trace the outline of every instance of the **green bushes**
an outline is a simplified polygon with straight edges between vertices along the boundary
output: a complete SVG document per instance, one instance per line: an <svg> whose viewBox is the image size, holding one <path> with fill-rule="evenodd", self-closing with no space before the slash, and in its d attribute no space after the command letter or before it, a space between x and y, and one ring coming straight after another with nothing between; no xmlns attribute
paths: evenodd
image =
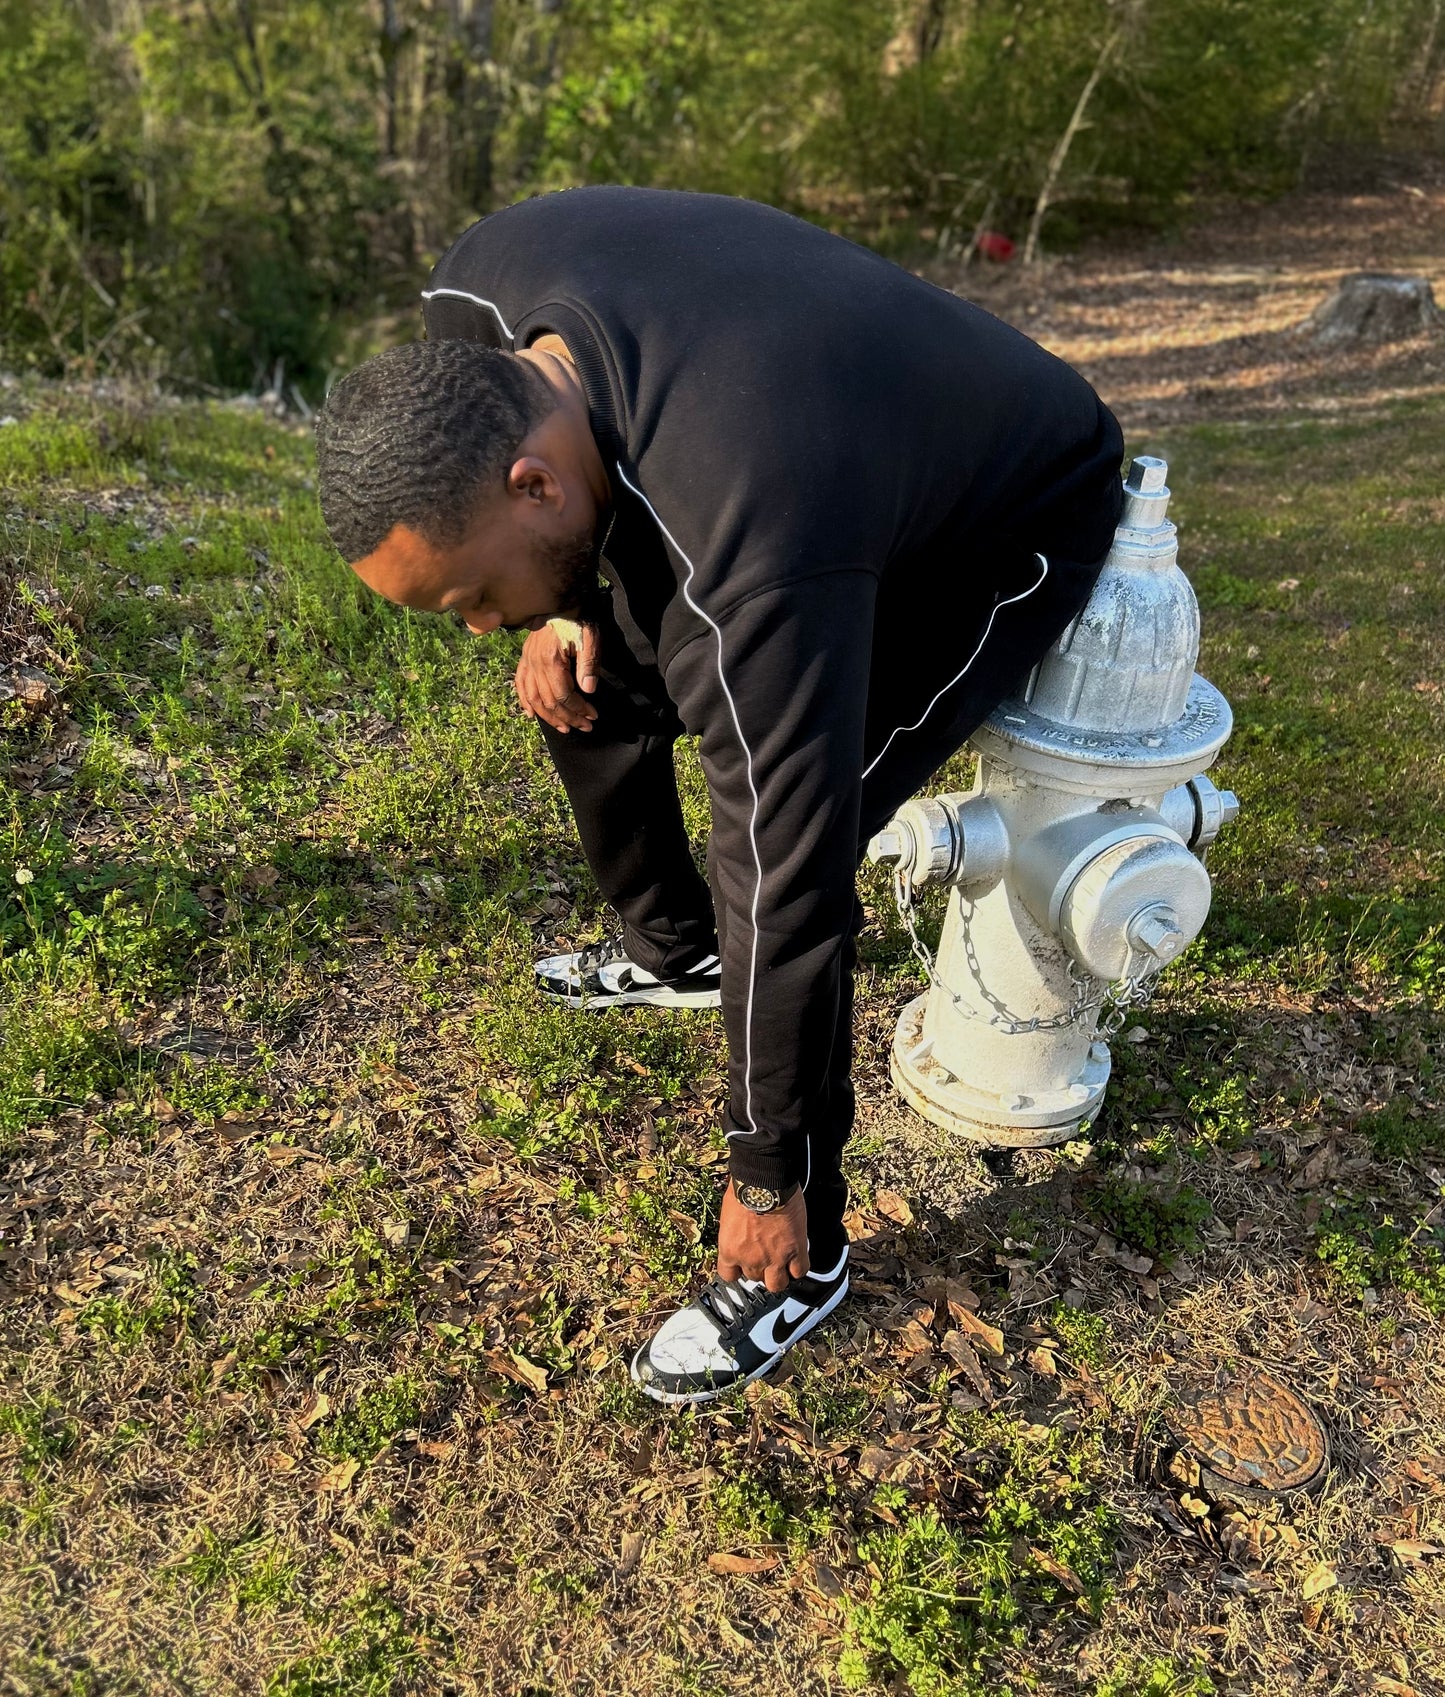
<svg viewBox="0 0 1445 1697"><path fill-rule="evenodd" d="M237 0L227 7L175 7L151 0L0 0L0 364L159 372L227 388L300 380L315 395L328 371L360 350L350 331L400 308L410 329L418 280L451 237L478 215L529 193L581 182L624 181L745 194L793 208L894 251L959 253L982 221L1022 238L1047 182L1053 243L1118 220L1174 219L1198 191L1270 192L1291 183L1321 143L1428 138L1445 56L1429 0L1383 0L1362 15L1352 0L1294 0L1265 7L1215 0L1148 8L1133 0L898 0L884 7L867 0L585 0L336 8L315 0ZM1088 88L1071 148L1054 153Z"/></svg>

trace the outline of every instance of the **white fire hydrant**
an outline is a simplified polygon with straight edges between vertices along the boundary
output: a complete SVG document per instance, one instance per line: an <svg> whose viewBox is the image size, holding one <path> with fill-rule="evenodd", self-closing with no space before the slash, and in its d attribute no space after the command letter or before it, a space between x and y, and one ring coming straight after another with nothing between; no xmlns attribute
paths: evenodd
<svg viewBox="0 0 1445 1697"><path fill-rule="evenodd" d="M1111 1070L1107 1039L1129 1005L1145 1000L1157 974L1199 933L1210 907L1211 887L1203 852L1238 811L1237 799L1202 776L1232 732L1232 714L1221 693L1194 672L1199 640L1198 602L1178 563L1165 461L1140 456L1125 479L1125 510L1110 553L1085 609L1028 677L1020 699L1005 701L971 739L980 761L972 793L911 800L869 844L869 859L893 867L899 906L930 976L930 988L902 1011L892 1049L891 1074L906 1099L930 1120L989 1148L1040 1146L1065 1141L1098 1112ZM931 884L952 886L936 962L919 940L913 920L914 891Z"/></svg>

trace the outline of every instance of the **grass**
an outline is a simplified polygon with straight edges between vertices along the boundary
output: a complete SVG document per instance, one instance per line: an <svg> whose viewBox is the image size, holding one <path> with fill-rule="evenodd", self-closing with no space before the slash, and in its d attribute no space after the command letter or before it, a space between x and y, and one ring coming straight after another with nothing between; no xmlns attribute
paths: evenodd
<svg viewBox="0 0 1445 1697"><path fill-rule="evenodd" d="M1111 1173L1102 1179L1090 1198L1095 1212L1113 1232L1136 1251L1159 1260L1168 1260L1178 1255L1196 1253L1202 1244L1200 1228L1211 1216L1210 1202L1188 1184L1163 1189Z"/></svg>
<svg viewBox="0 0 1445 1697"><path fill-rule="evenodd" d="M1201 666L1234 703L1237 729L1220 770L1244 810L1210 855L1216 906L1205 934L1115 1044L1111 1094L1087 1142L1002 1175L934 1142L916 1167L885 1074L887 1040L918 975L880 879L869 879L859 1004L858 1296L775 1382L698 1413L663 1412L632 1390L621 1363L707 1259L722 1172L720 1031L706 1015L581 1020L540 1004L529 984L534 953L599 935L605 921L535 730L509 706L512 639L484 643L366 596L324 543L306 434L228 406L129 404L26 388L0 441L0 615L49 684L42 700L0 704L11 781L0 802L0 1249L12 1284L0 1397L0 1681L7 1691L571 1692L895 1691L937 1697L1061 1692L1166 1697L1405 1683L1443 1658L1435 1568L1382 1555L1395 1542L1445 1541L1428 1478L1445 1441L1441 1359L1445 775L1440 762L1445 530L1437 509L1438 409L1402 403L1366 422L1179 430L1163 443L1206 634ZM1243 1360L1274 1363L1351 1434L1326 1494L1293 1510L1299 1553L1243 1581L1137 1473L1135 1447L1177 1376ZM1340 1576L1324 1614L1300 1616L1303 1574L1327 1560ZM687 746L678 769L695 836L707 829L702 777Z"/></svg>

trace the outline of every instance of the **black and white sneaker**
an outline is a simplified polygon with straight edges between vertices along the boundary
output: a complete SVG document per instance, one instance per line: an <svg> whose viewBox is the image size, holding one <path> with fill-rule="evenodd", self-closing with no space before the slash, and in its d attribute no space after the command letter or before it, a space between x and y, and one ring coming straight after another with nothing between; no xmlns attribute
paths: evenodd
<svg viewBox="0 0 1445 1697"><path fill-rule="evenodd" d="M662 980L629 958L622 933L600 943L590 945L575 953L546 957L535 963L536 982L543 991L575 1008L592 1011L611 1006L645 1005L679 1008L716 1008L720 1006L721 971L718 956L711 954L677 979Z"/></svg>
<svg viewBox="0 0 1445 1697"><path fill-rule="evenodd" d="M794 1280L784 1292L771 1293L761 1281L712 1279L694 1302L672 1315L631 1361L631 1378L647 1395L665 1403L692 1403L710 1400L767 1373L793 1345L836 1308L849 1292L846 1245L834 1268Z"/></svg>

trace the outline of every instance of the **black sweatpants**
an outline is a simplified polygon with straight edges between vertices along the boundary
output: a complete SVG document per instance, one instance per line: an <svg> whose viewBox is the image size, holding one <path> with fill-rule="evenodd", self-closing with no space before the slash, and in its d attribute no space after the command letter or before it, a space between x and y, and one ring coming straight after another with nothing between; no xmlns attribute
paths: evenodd
<svg viewBox="0 0 1445 1697"><path fill-rule="evenodd" d="M928 592L884 579L876 605L870 676L858 684L867 691L866 771L856 857L860 863L868 840L968 738L999 702L1012 693L1085 603L1102 563L1081 564L1019 550L991 573L996 588L985 597L946 574L936 574ZM630 957L662 978L676 976L721 947L708 885L694 865L675 781L672 746L684 730L657 668L640 664L628 647L605 599L597 618L600 631L599 687L591 699L599 714L590 732L559 733L543 723L542 732L573 808L581 843L600 890L623 918ZM853 970L861 907L855 897L853 923L843 940L839 996L824 1105L809 1133L811 1160L806 1192L811 1260L816 1267L832 1266L843 1248L846 1193L840 1159L855 1116L852 1078Z"/></svg>

